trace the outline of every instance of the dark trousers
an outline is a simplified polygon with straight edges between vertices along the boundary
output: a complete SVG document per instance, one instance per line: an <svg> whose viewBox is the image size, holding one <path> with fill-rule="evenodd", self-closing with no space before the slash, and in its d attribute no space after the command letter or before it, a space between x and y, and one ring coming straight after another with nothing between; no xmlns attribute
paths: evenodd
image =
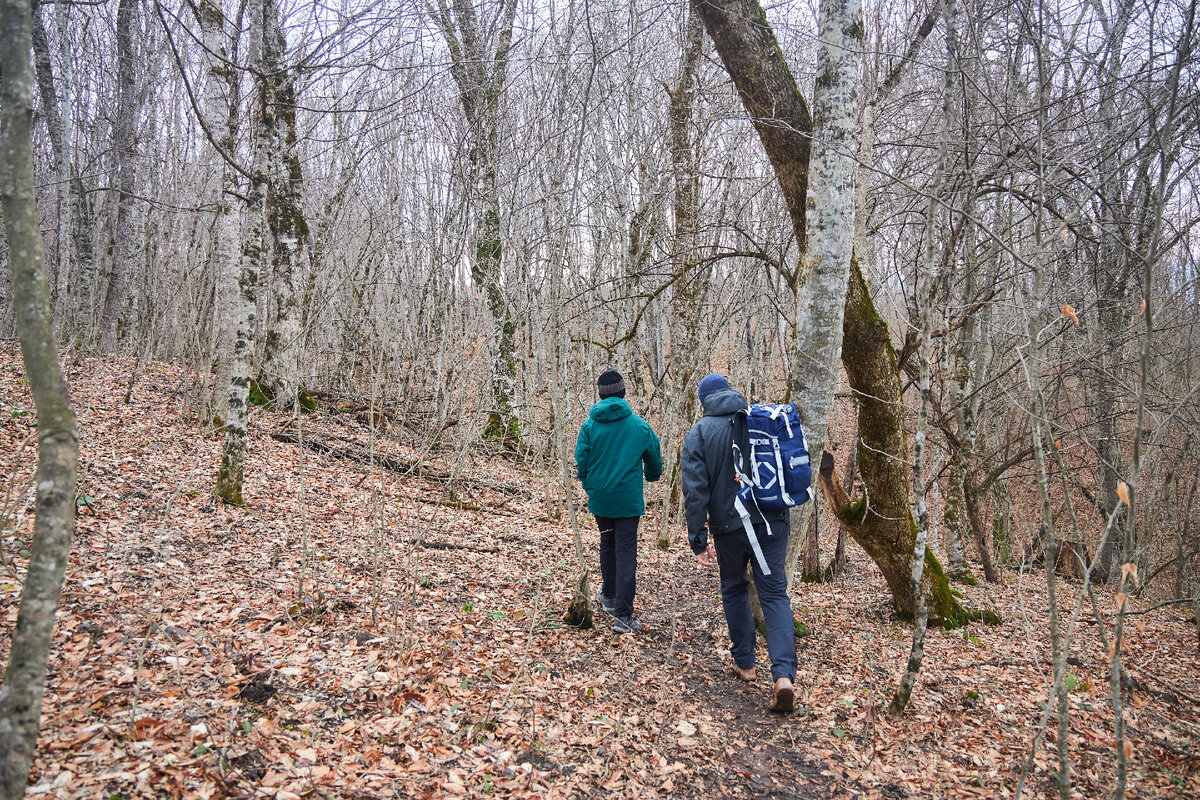
<svg viewBox="0 0 1200 800"><path fill-rule="evenodd" d="M755 583L767 630L766 636L773 680L784 676L794 681L797 663L794 636L794 625L785 572L785 558L790 528L787 520L770 523L771 535L762 521L753 527L771 574L765 576L752 550L744 528L714 536L713 540L719 567L722 601L731 639L731 653L738 667L747 669L755 666L756 633L749 600L749 580L746 569L747 563L752 565Z"/></svg>
<svg viewBox="0 0 1200 800"><path fill-rule="evenodd" d="M615 607L615 616L623 618L631 617L633 613L633 603L636 590L637 546L637 536L640 517L613 518L596 517L600 535L600 562L603 582L601 592L606 598L611 598Z"/></svg>

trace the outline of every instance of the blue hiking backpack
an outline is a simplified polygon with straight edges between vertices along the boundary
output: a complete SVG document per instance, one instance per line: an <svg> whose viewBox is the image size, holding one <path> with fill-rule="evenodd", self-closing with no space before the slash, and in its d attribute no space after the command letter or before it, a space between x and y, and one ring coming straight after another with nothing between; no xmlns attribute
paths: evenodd
<svg viewBox="0 0 1200 800"><path fill-rule="evenodd" d="M747 509L754 507L762 511L781 511L801 504L809 500L811 477L810 457L796 407L792 402L784 405L751 405L737 416L745 421L744 436L734 436L734 465L740 485L738 499Z"/></svg>

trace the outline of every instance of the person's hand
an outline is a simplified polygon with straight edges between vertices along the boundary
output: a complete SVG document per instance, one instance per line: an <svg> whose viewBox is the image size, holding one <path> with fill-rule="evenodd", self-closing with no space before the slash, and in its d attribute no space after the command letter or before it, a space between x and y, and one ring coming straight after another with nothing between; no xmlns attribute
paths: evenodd
<svg viewBox="0 0 1200 800"><path fill-rule="evenodd" d="M711 568L716 566L716 558L711 544L710 543L705 551L697 555L697 561L700 566L707 568Z"/></svg>

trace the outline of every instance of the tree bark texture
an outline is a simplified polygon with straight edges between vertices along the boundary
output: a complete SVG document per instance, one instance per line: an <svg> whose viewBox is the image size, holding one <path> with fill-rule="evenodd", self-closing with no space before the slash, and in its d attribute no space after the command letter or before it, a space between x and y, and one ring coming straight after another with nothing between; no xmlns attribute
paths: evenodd
<svg viewBox="0 0 1200 800"><path fill-rule="evenodd" d="M842 493L842 503L834 499L832 505L856 542L872 557L888 583L898 613L912 620L915 609L910 585L912 560L918 531L911 511L907 438L899 372L886 321L878 313L868 291L864 277L855 262L852 267L849 291L846 299L844 365L859 405L857 458L859 472L865 488L865 496L852 502ZM982 614L964 609L950 591L946 575L931 550L926 549L922 583L929 600L929 624L954 627L980 617L995 618L986 611Z"/></svg>
<svg viewBox="0 0 1200 800"><path fill-rule="evenodd" d="M304 210L303 180L297 146L296 124L297 76L285 65L286 41L281 25L280 10L275 0L265 0L264 35L265 131L269 131L270 169L267 193L267 218L271 239L274 300L271 316L267 323L263 345L262 383L269 388L273 403L279 408L289 408L297 398L300 388L302 338L300 302L309 267L309 229Z"/></svg>
<svg viewBox="0 0 1200 800"><path fill-rule="evenodd" d="M200 417L206 423L219 413L219 423L224 424L229 386L231 381L236 319L238 267L241 203L236 197L237 176L226 160L236 151L238 129L237 104L237 70L230 65L235 56L231 51L228 23L217 0L200 0L194 8L204 44L205 74L203 88L203 111L207 126L216 133L216 145L210 152L211 185L209 192L216 214L211 243L209 260L213 283L213 310L210 317L213 328L202 356L206 361L199 370L206 378L213 371L211 395L205 385L200 386Z"/></svg>
<svg viewBox="0 0 1200 800"><path fill-rule="evenodd" d="M265 238L266 218L264 206L269 170L270 131L266 129L268 95L263 67L263 41L265 0L249 0L246 11L249 45L246 59L257 76L252 127L252 146L253 158L243 213L243 237L235 314L236 328L225 426L225 442L215 493L226 503L240 506L244 502L242 493L246 455L249 391L251 379L251 361L253 357L259 275L265 255Z"/></svg>
<svg viewBox="0 0 1200 800"><path fill-rule="evenodd" d="M476 212L475 225L471 235L471 272L474 283L482 289L493 321L491 385L493 404L484 432L485 438L495 438L513 447L520 445L520 426L514 412L516 385L515 323L513 306L505 288L503 276L503 242L498 185L499 107L506 79L517 0L503 0L500 25L494 52L488 52L486 38L471 0L453 0L453 11L440 0L435 17L451 52L450 71L456 82L468 129L469 202Z"/></svg>
<svg viewBox="0 0 1200 800"><path fill-rule="evenodd" d="M139 114L135 33L138 28L138 0L120 0L117 15L117 109L113 127L113 143L117 197L117 217L114 229L111 271L100 322L101 348L104 352L115 352L118 342L118 327L129 292L133 263L141 249L138 214L139 201L135 195L137 183L138 161L137 131Z"/></svg>
<svg viewBox="0 0 1200 800"><path fill-rule="evenodd" d="M44 255L35 198L32 138L32 106L33 72L29 59L31 32L31 6L28 0L0 0L0 35L8 45L0 50L0 196L14 289L15 318L24 365L37 412L38 457L34 540L0 696L0 799L23 798L31 760L36 747L51 638L74 527L75 495L78 443L75 419L58 361Z"/></svg>
<svg viewBox="0 0 1200 800"><path fill-rule="evenodd" d="M680 446L684 432L696 417L698 400L695 389L702 366L708 364L701 351L709 330L701 321L701 311L709 290L708 267L698 263L697 231L701 183L695 144L692 137L692 119L696 95L696 70L703 55L704 24L695 10L689 7L684 24L684 45L678 81L675 88L668 88L670 148L674 194L673 205L674 226L672 255L674 284L672 300L671 331L675 369L663 452L670 454L665 493L671 509L681 502ZM665 527L659 535L658 545L664 549L669 543Z"/></svg>
<svg viewBox="0 0 1200 800"><path fill-rule="evenodd" d="M798 241L803 244L806 227L806 205L813 123L807 104L788 66L761 5L755 0L693 0L692 7L702 19L758 133L781 188Z"/></svg>
<svg viewBox="0 0 1200 800"><path fill-rule="evenodd" d="M842 324L844 340L854 344L841 350L841 359L860 402L858 459L867 495L861 503L833 506L854 537L878 565L887 582L898 612L912 619L914 607L909 581L916 534L910 503L907 439L898 369L885 320L877 313L858 265L851 260ZM694 0L693 7L698 11L754 122L783 190L797 235L808 254L804 209L809 197L807 106L792 77L760 5L752 0ZM944 572L932 553L927 551L923 583L930 596L930 622L955 627L980 616L964 609L952 595ZM845 156L851 175L829 175L831 202L846 203L849 224L842 232L835 221L821 217L833 248L853 239L853 158ZM861 51L861 20L832 33L828 47L842 51L855 39ZM836 96L842 79L858 79L845 61L832 74L819 70L820 79L839 85L826 88ZM819 423L822 441L827 422L830 397L825 404L824 422ZM857 153L845 139L842 154ZM808 397L796 396L802 409L810 405ZM814 459L820 459L820 448L809 443ZM816 285L825 287L832 281L825 276ZM804 423L817 416L810 407ZM814 370L821 368L819 359L812 360ZM853 10L841 7L843 19ZM833 264L833 258L821 260L821 264ZM852 130L838 130L848 138ZM846 126L846 116L835 122Z"/></svg>

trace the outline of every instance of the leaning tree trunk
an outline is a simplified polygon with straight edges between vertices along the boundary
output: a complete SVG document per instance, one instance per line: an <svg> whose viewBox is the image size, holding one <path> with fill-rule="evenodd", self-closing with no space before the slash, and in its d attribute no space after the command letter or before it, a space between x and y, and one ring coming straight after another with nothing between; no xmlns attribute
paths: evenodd
<svg viewBox="0 0 1200 800"><path fill-rule="evenodd" d="M842 361L860 401L858 465L872 506L851 507L839 483L832 503L858 543L869 553L884 575L897 610L911 618L914 604L909 582L916 532L909 501L911 489L907 468L907 439L898 370L886 323L878 314L858 266L852 261L841 323L844 339L854 346L841 352ZM773 167L808 265L814 274L814 298L827 303L842 297L822 270L832 266L834 258L821 258L806 241L805 205L808 198L810 124L807 106L785 61L761 7L755 0L693 0L754 124ZM957 625L980 615L966 611L952 595L945 574L931 552L927 552L923 583L928 594L931 624ZM850 205L842 222L819 213L830 239L853 238L853 211ZM860 51L862 30L860 20L827 37L822 26L823 47L842 50L843 34L857 34ZM853 202L853 176L845 176L845 183L832 192L830 202ZM824 346L833 345L827 322L838 317L823 308L823 322L813 324L812 335L828 336ZM803 368L817 375L828 368L820 356ZM830 387L819 429L823 437L834 388ZM820 83L834 81L828 89L836 94L841 79L822 71ZM858 152L844 139L841 154ZM831 152L830 159L838 165L840 155ZM819 458L820 447L813 445L814 458ZM805 353L821 352L816 347L801 350ZM813 197L818 208L827 202ZM798 353L791 354L794 370ZM844 5L841 14L852 16Z"/></svg>
<svg viewBox="0 0 1200 800"><path fill-rule="evenodd" d="M267 93L262 66L264 0L252 0L247 4L248 36L248 61L257 76L252 127L253 160L244 211L245 220L236 310L236 329L225 426L225 443L215 492L226 504L241 505L247 444L248 402L254 342L258 284L264 253L265 214L263 208L267 186L269 131L265 130Z"/></svg>
<svg viewBox="0 0 1200 800"><path fill-rule="evenodd" d="M853 266L846 300L845 341L842 357L851 386L859 401L857 460L859 473L866 488L865 496L851 503L842 486L834 480L821 480L821 488L856 542L870 555L880 569L890 589L896 609L903 617L912 618L915 609L910 584L917 531L911 508L911 488L907 463L908 446L899 370L886 321L878 313L856 262ZM931 550L926 549L922 583L928 598L929 624L955 627L977 618L996 619L992 612L973 612L962 607L951 592L947 577Z"/></svg>
<svg viewBox="0 0 1200 800"><path fill-rule="evenodd" d="M138 233L138 202L136 195L138 165L137 132L138 109L136 56L134 38L138 23L138 0L119 0L116 35L118 59L117 70L118 101L113 130L113 147L116 166L117 216L113 236L113 250L111 272L100 323L101 347L104 352L115 352L118 342L118 325L128 297L133 261L141 250Z"/></svg>
<svg viewBox="0 0 1200 800"><path fill-rule="evenodd" d="M34 540L0 696L0 799L22 798L37 739L52 633L74 526L76 470L78 447L75 419L58 360L44 259L44 246L39 229L33 166L32 129L32 70L29 61L31 30L31 4L26 0L0 0L0 34L7 45L0 50L0 195L13 282L15 319L25 368L37 414L38 454Z"/></svg>
<svg viewBox="0 0 1200 800"><path fill-rule="evenodd" d="M273 403L279 408L289 408L297 398L300 388L300 358L302 343L300 303L309 265L309 230L303 207L303 181L297 147L296 123L297 77L285 65L286 40L280 24L280 10L275 0L266 0L264 40L264 55L268 102L266 129L270 131L269 148L270 173L267 195L267 218L271 241L274 298L273 312L267 323L263 346L262 383L269 389Z"/></svg>

